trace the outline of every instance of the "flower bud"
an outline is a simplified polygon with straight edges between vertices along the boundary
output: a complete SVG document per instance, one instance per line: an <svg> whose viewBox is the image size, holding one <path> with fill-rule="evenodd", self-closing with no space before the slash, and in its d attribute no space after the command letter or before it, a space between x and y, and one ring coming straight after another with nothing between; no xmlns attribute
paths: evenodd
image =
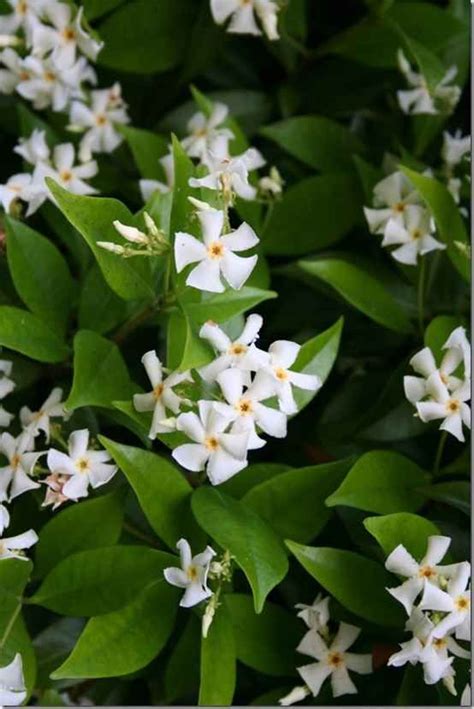
<svg viewBox="0 0 474 709"><path fill-rule="evenodd" d="M114 228L117 230L120 235L130 242L134 243L143 244L149 244L149 237L138 229L134 227L125 225L116 219L113 223Z"/></svg>
<svg viewBox="0 0 474 709"><path fill-rule="evenodd" d="M96 243L100 247L115 254L120 255L124 255L125 251L124 247L119 245L112 242L106 242L100 241Z"/></svg>
<svg viewBox="0 0 474 709"><path fill-rule="evenodd" d="M279 704L282 706L289 706L297 702L301 701L310 694L309 688L305 685L296 687L287 695L279 700Z"/></svg>

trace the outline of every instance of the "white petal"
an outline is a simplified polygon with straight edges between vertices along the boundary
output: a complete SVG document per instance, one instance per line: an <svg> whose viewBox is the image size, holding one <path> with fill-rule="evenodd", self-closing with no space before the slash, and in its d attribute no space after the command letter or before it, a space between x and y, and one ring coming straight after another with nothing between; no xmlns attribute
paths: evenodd
<svg viewBox="0 0 474 709"><path fill-rule="evenodd" d="M427 378L436 371L436 364L433 353L429 347L426 347L412 357L409 363L416 372L426 378Z"/></svg>
<svg viewBox="0 0 474 709"><path fill-rule="evenodd" d="M316 375L312 375L293 371L289 371L288 376L289 380L293 386L309 391L317 391L322 385L320 378Z"/></svg>
<svg viewBox="0 0 474 709"><path fill-rule="evenodd" d="M143 394L135 394L133 397L133 402L135 410L139 412L147 412L154 411L155 406L156 402L156 398L153 392Z"/></svg>
<svg viewBox="0 0 474 709"><path fill-rule="evenodd" d="M460 412L450 415L442 422L439 429L447 431L462 443L465 439L462 429L462 418Z"/></svg>
<svg viewBox="0 0 474 709"><path fill-rule="evenodd" d="M248 443L248 435L244 433L240 434L227 434L223 433L219 435L219 442L225 451L234 458L241 460L245 460L247 455Z"/></svg>
<svg viewBox="0 0 474 709"><path fill-rule="evenodd" d="M70 456L74 461L81 457L84 456L87 451L89 440L89 433L88 429L82 429L73 432L70 436L68 442L69 452Z"/></svg>
<svg viewBox="0 0 474 709"><path fill-rule="evenodd" d="M214 292L223 292L225 288L220 278L220 269L219 260L204 259L200 264L193 269L186 279L186 284L203 291Z"/></svg>
<svg viewBox="0 0 474 709"><path fill-rule="evenodd" d="M263 325L263 319L260 315L256 314L250 314L247 318L244 328L241 333L238 339L239 342L246 345L249 345L255 342L261 329Z"/></svg>
<svg viewBox="0 0 474 709"><path fill-rule="evenodd" d="M240 4L239 0L211 0L211 9L214 19L216 23L221 24L227 20L230 15L234 13L238 9Z"/></svg>
<svg viewBox="0 0 474 709"><path fill-rule="evenodd" d="M74 464L70 457L64 453L55 449L49 449L47 456L47 466L52 473L57 473L74 475L76 471Z"/></svg>
<svg viewBox="0 0 474 709"><path fill-rule="evenodd" d="M200 375L205 381L210 383L214 382L219 374L229 367L232 363L232 357L226 354L222 355L209 364L199 369L198 371Z"/></svg>
<svg viewBox="0 0 474 709"><path fill-rule="evenodd" d="M181 600L179 605L182 607L189 608L212 596L212 592L208 589L203 587L197 583L191 583L187 588Z"/></svg>
<svg viewBox="0 0 474 709"><path fill-rule="evenodd" d="M89 479L88 475L82 473L78 473L74 475L64 484L62 492L67 498L74 500L88 496L88 489Z"/></svg>
<svg viewBox="0 0 474 709"><path fill-rule="evenodd" d="M24 493L30 490L39 488L40 487L39 483L35 482L19 467L14 473L11 482L9 499L12 500Z"/></svg>
<svg viewBox="0 0 474 709"><path fill-rule="evenodd" d="M471 573L471 566L467 560L456 565L456 570L454 574L450 579L448 583L448 590L450 594L455 596L464 592L468 584Z"/></svg>
<svg viewBox="0 0 474 709"><path fill-rule="evenodd" d="M221 270L226 280L231 287L238 290L245 284L256 265L259 256L255 255L250 257L240 257L230 251L225 251L224 255L221 260Z"/></svg>
<svg viewBox="0 0 474 709"><path fill-rule="evenodd" d="M399 586L394 588L387 588L387 591L398 601L403 605L408 615L410 615L415 600L423 588L423 580L417 577L409 579Z"/></svg>
<svg viewBox="0 0 474 709"><path fill-rule="evenodd" d="M347 694L353 694L357 693L357 689L351 679L347 670L343 665L334 670L331 677L331 683L333 695L334 698Z"/></svg>
<svg viewBox="0 0 474 709"><path fill-rule="evenodd" d="M38 536L34 530L31 530L15 536L4 539L2 541L8 549L15 550L20 550L29 548L36 544L38 540Z"/></svg>
<svg viewBox="0 0 474 709"><path fill-rule="evenodd" d="M425 556L420 565L435 565L441 562L447 552L451 542L451 538L446 536L437 535L433 535L428 538L428 544Z"/></svg>
<svg viewBox="0 0 474 709"><path fill-rule="evenodd" d="M207 475L212 485L218 485L227 480L247 466L247 460L240 460L230 455L222 448L219 448L216 452L211 454L207 468ZM241 434L235 434L234 437L236 437Z"/></svg>
<svg viewBox="0 0 474 709"><path fill-rule="evenodd" d="M183 444L174 449L171 456L184 468L191 471L198 472L203 470L209 457L209 452L205 446L200 444Z"/></svg>
<svg viewBox="0 0 474 709"><path fill-rule="evenodd" d="M244 222L238 228L238 229L229 234L223 235L222 240L226 247L232 251L245 251L255 246L260 242L254 231L248 224Z"/></svg>
<svg viewBox="0 0 474 709"><path fill-rule="evenodd" d="M185 588L188 586L189 582L187 575L182 569L175 567L169 567L164 569L164 576L167 582L174 586L181 588Z"/></svg>
<svg viewBox="0 0 474 709"><path fill-rule="evenodd" d="M331 668L326 663L319 662L296 668L298 672L306 684L310 689L314 697L318 695L322 685L325 680L331 673Z"/></svg>
<svg viewBox="0 0 474 709"><path fill-rule="evenodd" d="M326 643L319 634L314 629L310 629L305 635L295 650L300 653L314 658L321 661L328 653L328 648Z"/></svg>
<svg viewBox="0 0 474 709"><path fill-rule="evenodd" d="M400 644L401 650L398 652L391 655L387 663L388 666L399 667L404 666L408 661L411 664L415 664L419 661L421 652L423 651L423 646L418 638L414 637L410 641Z"/></svg>
<svg viewBox="0 0 474 709"><path fill-rule="evenodd" d="M372 660L372 654L363 654L345 653L344 658L345 663L348 669L355 672L359 674L369 674L373 671Z"/></svg>
<svg viewBox="0 0 474 709"><path fill-rule="evenodd" d="M244 376L241 370L235 368L228 369L220 373L217 377L217 381L227 402L230 404L235 405L242 396L244 385Z"/></svg>
<svg viewBox="0 0 474 709"><path fill-rule="evenodd" d="M355 626L342 622L341 621L336 635L329 649L344 652L355 642L361 631L361 629Z"/></svg>
<svg viewBox="0 0 474 709"><path fill-rule="evenodd" d="M202 210L197 213L201 226L204 243L208 246L213 242L218 241L221 235L224 221L224 212L213 209Z"/></svg>
<svg viewBox="0 0 474 709"><path fill-rule="evenodd" d="M390 219L387 224L384 231L384 237L382 241L382 247L403 244L405 245L411 242L411 238L408 232L399 222L394 219Z"/></svg>
<svg viewBox="0 0 474 709"><path fill-rule="evenodd" d="M211 321L207 321L201 328L199 335L202 338L208 340L217 351L222 352L226 352L231 345L231 341L227 334L215 323Z"/></svg>
<svg viewBox="0 0 474 709"><path fill-rule="evenodd" d="M192 559L192 555L191 548L189 543L186 539L182 538L178 540L176 546L179 551L182 569L186 570L190 566Z"/></svg>
<svg viewBox="0 0 474 709"><path fill-rule="evenodd" d="M430 610L446 612L452 612L454 605L453 600L450 595L429 582L424 584L424 591L419 606L420 610Z"/></svg>
<svg viewBox="0 0 474 709"><path fill-rule="evenodd" d="M90 472L89 477L91 486L95 489L109 482L116 473L118 469L114 464L101 463L93 466Z"/></svg>
<svg viewBox="0 0 474 709"><path fill-rule="evenodd" d="M403 576L409 577L417 575L419 568L418 564L405 548L404 546L400 544L394 549L388 557L385 563L385 568L393 573Z"/></svg>
<svg viewBox="0 0 474 709"><path fill-rule="evenodd" d="M148 377L153 388L162 383L163 374L162 371L162 365L155 351L151 350L144 354L141 360L145 368Z"/></svg>
<svg viewBox="0 0 474 709"><path fill-rule="evenodd" d="M405 376L403 380L404 390L406 397L410 403L415 404L426 396L426 380L420 377L410 376Z"/></svg>
<svg viewBox="0 0 474 709"><path fill-rule="evenodd" d="M276 366L280 366L287 370L295 361L301 348L301 346L291 341L279 340L273 343L269 348L269 353L272 357L272 361Z"/></svg>
<svg viewBox="0 0 474 709"><path fill-rule="evenodd" d="M445 404L438 403L430 401L424 402L418 402L416 405L417 411L421 420L424 422L428 422L434 420L440 419L444 419L447 415L446 407Z"/></svg>
<svg viewBox="0 0 474 709"><path fill-rule="evenodd" d="M261 404L255 404L255 421L262 431L271 436L278 438L285 438L287 434L287 418L284 413L263 405Z"/></svg>
<svg viewBox="0 0 474 709"><path fill-rule="evenodd" d="M188 265L197 261L201 261L207 257L207 251L205 245L193 236L186 233L179 232L175 234L175 242L174 249L176 268L179 273Z"/></svg>
<svg viewBox="0 0 474 709"><path fill-rule="evenodd" d="M418 257L418 247L416 242L411 242L398 248L391 252L392 257L399 262L408 265L416 265Z"/></svg>

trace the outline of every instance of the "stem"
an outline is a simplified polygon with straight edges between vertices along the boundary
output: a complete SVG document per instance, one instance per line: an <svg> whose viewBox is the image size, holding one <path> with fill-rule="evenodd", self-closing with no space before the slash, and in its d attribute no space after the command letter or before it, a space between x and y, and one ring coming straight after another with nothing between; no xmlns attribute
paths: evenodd
<svg viewBox="0 0 474 709"><path fill-rule="evenodd" d="M419 272L418 289L417 299L418 311L418 321L421 338L423 339L424 335L424 297L425 275L425 259L421 256Z"/></svg>
<svg viewBox="0 0 474 709"><path fill-rule="evenodd" d="M448 433L447 431L443 431L440 437L433 466L433 475L435 476L438 474L441 467L442 459L445 446L447 439Z"/></svg>
<svg viewBox="0 0 474 709"><path fill-rule="evenodd" d="M148 305L127 321L115 332L112 339L118 344L122 343L128 336L144 322L145 322L155 313L156 303L152 303L154 304Z"/></svg>

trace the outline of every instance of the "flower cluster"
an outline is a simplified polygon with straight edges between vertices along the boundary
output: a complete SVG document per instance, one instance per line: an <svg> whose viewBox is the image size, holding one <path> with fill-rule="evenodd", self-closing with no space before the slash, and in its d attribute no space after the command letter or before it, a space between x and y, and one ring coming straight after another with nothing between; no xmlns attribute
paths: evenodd
<svg viewBox="0 0 474 709"><path fill-rule="evenodd" d="M420 663L423 667L425 684L434 684L442 680L449 691L456 694L454 682L455 672L453 665L454 657L469 659L471 654L456 641L470 641L470 594L468 587L470 576L470 564L466 561L454 564L440 565L451 543L451 538L442 536L430 536L426 553L419 564L401 544L387 558L385 565L388 570L406 579L400 586L387 589L392 596L402 604L408 616L405 629L412 634L411 640L400 644L401 650L389 657L388 666L401 667L408 662L413 665Z"/></svg>
<svg viewBox="0 0 474 709"><path fill-rule="evenodd" d="M317 697L325 680L330 677L332 693L335 698L348 694L357 694L357 689L349 675L349 670L358 674L370 674L372 670L372 654L358 654L346 651L354 644L360 634L361 630L355 626L342 622L334 629L330 621L329 608L329 598L319 595L312 605L297 604L297 608L301 609L298 615L305 623L308 629L296 650L305 655L313 658L317 661L297 668L298 672L306 685L296 687L286 696L278 700L282 706L288 706L303 699L310 694Z"/></svg>
<svg viewBox="0 0 474 709"><path fill-rule="evenodd" d="M454 199L456 203L460 203L461 195L462 179L465 175L459 175L455 173L466 161L471 149L471 140L470 136L462 136L462 132L458 131L453 135L446 131L443 134L443 144L441 154L443 164L442 175L446 181L447 187ZM464 210L460 210L462 214Z"/></svg>
<svg viewBox="0 0 474 709"><path fill-rule="evenodd" d="M175 372L164 378L162 365L154 351L147 352L142 359L152 386L150 393L134 395L134 406L138 412L153 411L150 438L175 430L183 433L193 442L180 445L171 454L187 470L197 472L205 470L212 485L220 484L246 467L248 451L264 446L265 442L260 433L279 438L285 437L287 432L287 418L299 411L293 395L293 387L315 392L322 384L317 376L296 372L291 369L299 353L300 345L289 341L278 341L273 343L266 352L258 348L255 343L263 323L261 316L252 313L247 319L245 326L239 337L233 340L215 323L207 322L201 327L200 336L211 344L218 356L209 364L198 370L200 377L215 393L213 399L202 399L197 402L197 411L180 412L183 406L192 407L192 402L174 391L179 384L193 382L192 372ZM276 398L278 409L271 402ZM175 416L169 418L169 411Z"/></svg>
<svg viewBox="0 0 474 709"><path fill-rule="evenodd" d="M442 347L445 352L439 367L430 348L426 347L412 357L410 364L419 376L404 376L405 396L416 408L418 417L424 422L441 419L440 430L447 431L460 441L464 441L463 424L470 429L470 408L468 402L471 396L470 346L464 327L458 327L450 335ZM462 377L455 375L460 369Z"/></svg>
<svg viewBox="0 0 474 709"><path fill-rule="evenodd" d="M228 33L243 34L248 34L258 36L262 35L262 31L257 23L256 18L260 21L263 31L269 40L278 40L279 36L277 27L279 6L274 0L211 0L210 6L213 18L216 23L220 25L225 23L230 19L227 29Z"/></svg>
<svg viewBox="0 0 474 709"><path fill-rule="evenodd" d="M430 89L426 79L423 75L414 71L401 49L399 49L397 56L399 68L411 89L403 90L397 92L398 103L402 111L407 114L428 114L451 113L457 104L461 94L461 89L455 85L451 85L457 74L457 67L453 65L446 72L437 85Z"/></svg>

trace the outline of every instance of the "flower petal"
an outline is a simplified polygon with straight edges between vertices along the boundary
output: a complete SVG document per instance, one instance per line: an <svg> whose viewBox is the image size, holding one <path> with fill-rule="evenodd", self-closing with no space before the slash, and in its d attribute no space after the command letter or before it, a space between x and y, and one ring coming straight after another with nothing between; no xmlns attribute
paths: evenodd
<svg viewBox="0 0 474 709"><path fill-rule="evenodd" d="M258 260L258 256L244 257L238 256L231 251L227 250L221 260L221 270L228 284L234 289L239 290L247 280L255 267Z"/></svg>
<svg viewBox="0 0 474 709"><path fill-rule="evenodd" d="M204 470L207 461L209 457L209 452L206 447L200 444L183 444L174 449L171 456L183 467L189 470L196 472Z"/></svg>

